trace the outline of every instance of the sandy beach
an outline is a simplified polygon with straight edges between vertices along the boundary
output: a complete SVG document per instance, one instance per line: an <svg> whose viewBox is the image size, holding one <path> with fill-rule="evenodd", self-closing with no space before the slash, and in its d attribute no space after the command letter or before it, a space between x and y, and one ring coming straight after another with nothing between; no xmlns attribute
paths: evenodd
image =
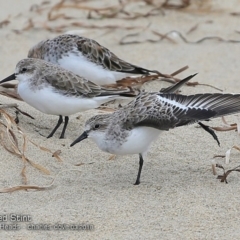
<svg viewBox="0 0 240 240"><path fill-rule="evenodd" d="M163 134L152 145L144 163L140 186L134 186L138 168L138 155L119 156L109 161L110 154L100 151L93 142L87 140L70 148L70 144L82 133L85 121L100 111L93 110L71 116L65 139L59 139L61 129L50 139L45 138L57 122L58 116L45 115L23 102L0 95L0 104L17 103L20 109L34 116L34 120L19 114L19 126L30 140L42 147L48 148L53 152L61 149L60 161L53 157L51 153L42 150L28 142L25 154L30 160L49 170L49 175L26 163L27 185L48 186L55 179L51 188L42 191L24 190L0 194L0 239L163 239L239 239L240 181L240 173L234 172L228 176L228 184L220 182L212 173L213 155L223 155L234 145L240 146L239 136L236 131L216 132L221 143L220 148L212 137L195 124L177 128ZM124 60L149 69L156 69L163 73L169 74L182 67L188 65L188 69L176 77L183 78L191 74L199 73L192 81L212 85L229 93L239 93L240 89L239 73L240 37L239 33L240 1L201 1L181 9L163 9L158 11L156 15L131 19L123 19L126 15L120 14L113 18L101 17L93 12L94 19L87 19L89 11L70 7L62 8L52 12L53 17L51 21L47 18L49 10L59 1L44 2L37 0L9 0L0 2L0 22L8 21L4 24L0 24L0 55L1 79L12 74L18 61L27 57L28 50L34 45L42 40L54 37L69 31L94 39ZM9 188L23 184L22 170L24 163L22 159L8 152L0 144L0 189ZM239 166L240 151L232 150L229 164L225 164L225 158L215 158L216 162L223 165L226 170ZM190 94L220 91L205 85L193 87L185 86L181 89L183 94ZM130 12L138 11L142 13L149 11L152 6L134 1L125 8ZM79 2L79 6L104 7L120 4L116 1L97 1ZM171 84L158 81L143 86L149 91L156 91ZM60 229L55 226L84 226L89 225L94 226L94 230ZM120 40L126 35L139 33L123 39L125 41L143 41L135 44L120 44ZM174 42L167 39L161 40L153 31L163 34L174 31L168 35ZM215 119L206 124L210 126L223 126L222 119ZM226 116L228 123L238 122L238 115ZM41 226L49 226L50 230L32 230L31 226ZM21 216L19 221L10 221L11 214ZM6 230L11 224L18 224L18 230ZM7 216L7 221L1 221L2 216ZM222 169L217 169L217 174L222 174ZM106 28L107 25L117 26L112 28ZM82 27L73 22L83 23ZM21 135L17 134L21 145ZM27 220L23 216L29 216L31 220ZM67 5L75 1L66 1ZM68 15L75 18L69 20ZM14 111L9 111L14 117ZM5 121L1 116L0 121Z"/></svg>

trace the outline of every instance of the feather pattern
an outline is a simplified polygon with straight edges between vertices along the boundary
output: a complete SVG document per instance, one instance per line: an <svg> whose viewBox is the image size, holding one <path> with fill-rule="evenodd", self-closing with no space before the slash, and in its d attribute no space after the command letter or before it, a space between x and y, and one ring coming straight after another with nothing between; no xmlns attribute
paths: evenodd
<svg viewBox="0 0 240 240"><path fill-rule="evenodd" d="M168 130L171 128L193 123L202 120L207 120L211 118L218 117L239 112L240 110L240 94L223 94L219 93L211 94L199 94L186 96L182 95L167 93L153 93L141 92L134 100L124 107L115 112L112 117L122 123L123 127L127 129L131 129L138 126L143 126L156 128L160 130Z"/></svg>
<svg viewBox="0 0 240 240"><path fill-rule="evenodd" d="M66 56L70 53L74 54L76 56L81 55L87 58L91 62L103 68L111 71L118 72L133 74L139 74L160 73L154 70L150 70L134 65L123 60L118 57L108 49L98 43L94 40L87 38L81 36L68 34L64 34L57 37L51 40L42 41L30 49L28 54L28 58L39 58L57 64L60 59ZM79 68L81 64L81 61L79 61Z"/></svg>
<svg viewBox="0 0 240 240"><path fill-rule="evenodd" d="M22 60L18 63L17 68L20 69L28 62L28 67L34 66L36 70L37 69L42 69L36 72L37 77L31 82L33 90L38 89L47 85L53 87L54 91L65 95L78 97L82 97L82 96L91 98L99 96L106 96L113 95L128 96L130 97L135 96L135 92L129 88L124 88L120 89L116 88L100 86L80 76L75 74L49 62L44 61L39 59L29 59L31 58Z"/></svg>

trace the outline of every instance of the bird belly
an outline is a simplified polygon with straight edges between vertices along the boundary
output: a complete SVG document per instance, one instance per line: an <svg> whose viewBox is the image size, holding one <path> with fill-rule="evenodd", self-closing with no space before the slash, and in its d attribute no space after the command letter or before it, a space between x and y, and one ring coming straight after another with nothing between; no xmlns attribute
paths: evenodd
<svg viewBox="0 0 240 240"><path fill-rule="evenodd" d="M74 54L70 54L67 56L65 56L58 60L58 64L62 67L70 71L95 83L99 85L112 84L116 83L116 81L121 79L129 75L129 74L118 72L111 71L103 68L103 67L92 62L87 59L87 58L80 54L77 56Z"/></svg>
<svg viewBox="0 0 240 240"><path fill-rule="evenodd" d="M120 145L115 142L114 140L108 144L107 145L107 149L109 153L120 155L130 154L134 154L145 153L148 149L150 145L153 141L157 139L157 138L161 132L162 131L153 128L147 127L137 127L132 130L127 138L127 140Z"/></svg>
<svg viewBox="0 0 240 240"><path fill-rule="evenodd" d="M56 115L68 116L80 112L99 107L103 103L117 98L119 96L109 96L89 98L77 96L64 95L55 91L51 86L33 90L30 88L28 84L24 83L19 83L18 88L18 92L24 101L33 107L42 112L47 114Z"/></svg>

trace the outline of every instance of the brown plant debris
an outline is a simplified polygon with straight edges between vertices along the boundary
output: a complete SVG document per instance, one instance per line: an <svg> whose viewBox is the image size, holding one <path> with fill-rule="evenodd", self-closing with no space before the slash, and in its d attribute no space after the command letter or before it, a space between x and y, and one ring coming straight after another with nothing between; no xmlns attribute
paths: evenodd
<svg viewBox="0 0 240 240"><path fill-rule="evenodd" d="M114 160L115 160L117 155L113 154L111 154L108 159L109 161Z"/></svg>
<svg viewBox="0 0 240 240"><path fill-rule="evenodd" d="M54 157L60 162L62 162L62 159L58 156L61 154L61 150L59 150L55 151L52 155L52 157Z"/></svg>
<svg viewBox="0 0 240 240"><path fill-rule="evenodd" d="M18 93L17 92L17 84L8 83L4 83L0 85L0 94L6 96L17 100L22 101L22 99Z"/></svg>
<svg viewBox="0 0 240 240"><path fill-rule="evenodd" d="M29 185L20 185L12 187L0 189L0 193L9 193L21 190L39 190L37 191L45 190L49 190L53 188L54 183L59 175L64 172L75 171L79 171L77 172L81 171L78 169L71 169L67 170L64 170L59 172L53 179L50 184L45 186Z"/></svg>
<svg viewBox="0 0 240 240"><path fill-rule="evenodd" d="M208 23L206 24L211 24L214 22L211 20L207 20L207 21L195 24L195 25L188 30L186 34L188 35L189 34L197 30L201 24L206 23L204 24Z"/></svg>
<svg viewBox="0 0 240 240"><path fill-rule="evenodd" d="M80 1L62 0L56 4L49 10L48 15L48 20L51 21L61 18L66 19L71 19L73 16L67 16L66 13L59 13L59 11L67 8L76 9L83 11L88 12L87 18L92 19L98 19L115 18L120 19L131 20L139 18L152 16L156 16L160 14L164 15L163 9L180 9L188 7L190 4L190 0L181 0L176 3L171 3L174 1L167 0L163 2L153 1L145 0L144 1L140 0L129 0L121 1L117 4L105 7L94 7L87 5L88 1ZM145 3L146 7L146 11L140 11L140 8L138 11L139 5ZM129 5L131 5L134 4L134 10L128 10ZM38 11L43 10L39 6L36 10Z"/></svg>
<svg viewBox="0 0 240 240"><path fill-rule="evenodd" d="M165 10L170 11L183 11L193 13L212 12L212 7L208 0L201 1L179 0L120 0L114 4L110 3L107 6L104 1L94 0L60 0L56 3L52 3L51 1L43 1L37 4L33 4L29 10L31 16L24 27L19 27L19 29L12 29L16 34L20 34L24 31L28 31L33 29L44 30L51 32L60 33L66 32L72 26L84 28L101 29L111 29L109 30L124 29L129 30L138 28L142 29L144 26L134 26L132 21L130 26L129 21L141 18L149 18L150 22L152 17L165 16ZM118 24L102 25L98 20L96 25L89 22L95 19L97 20L114 19L121 19L123 24ZM13 17L10 16L0 22L0 28L9 25L21 15L26 17L23 12ZM196 30L199 24L190 29L190 32ZM171 41L176 42L166 35L165 38ZM163 34L157 33L155 34L160 36ZM37 17L41 15L41 20ZM150 42L154 42L154 40L149 40ZM239 14L231 14L235 16ZM224 12L221 9L220 12Z"/></svg>
<svg viewBox="0 0 240 240"><path fill-rule="evenodd" d="M123 24L115 25L106 25L104 26L100 24L95 25L93 24L89 24L89 20L120 19L124 21L134 20L140 18L158 17L160 15L165 15L166 8L168 11L177 10L193 11L193 8L189 9L189 5L194 5L197 11L201 12L202 8L205 12L207 8L208 10L212 9L208 6L203 9L203 5L209 5L204 2L200 4L189 0L165 0L160 1L156 0L119 0L117 3L105 5L104 1L74 0L61 0L55 4L52 4L51 1L44 1L39 4L33 4L30 8L30 12L35 14L34 18L29 19L25 27L13 30L15 33L19 34L23 31L27 31L33 29L39 29L57 33L62 33L67 30L71 26L75 26L83 28L104 28L113 30L122 28L127 29L142 28L142 26L129 26L129 22L124 26ZM7 19L2 22L2 26L9 24L11 20ZM44 20L37 20L36 17L38 15L44 16ZM80 18L78 14L72 14L72 11L76 13L76 11L81 12L81 16L86 16ZM56 21L60 20L63 24L56 25Z"/></svg>
<svg viewBox="0 0 240 240"><path fill-rule="evenodd" d="M17 125L19 123L19 119L18 116L20 113L25 116L30 117L28 118L34 119L34 117L18 108L18 105L14 103L15 104L0 104L0 109L13 108L17 109L16 110L15 112L16 116L15 120L14 120Z"/></svg>
<svg viewBox="0 0 240 240"><path fill-rule="evenodd" d="M30 142L41 150L49 152L53 154L58 160L60 159L58 155L49 149L40 146L29 139L27 137L23 130L18 126L14 119L7 111L8 109L12 108L16 108L22 112L19 108L17 108L16 104L9 104L8 107L5 103L5 105L0 105L0 143L4 148L6 150L12 154L22 159L23 163L23 167L21 172L23 184L27 184L26 168L27 164L27 163L37 169L41 172L45 174L50 175L50 171L46 168L34 162L28 158L25 154L27 148L27 144Z"/></svg>
<svg viewBox="0 0 240 240"><path fill-rule="evenodd" d="M37 190L46 190L47 188L48 187L43 187L32 185L18 185L20 186L16 186L8 188L0 189L0 193L10 193L15 191L24 190L28 190L32 189Z"/></svg>
<svg viewBox="0 0 240 240"><path fill-rule="evenodd" d="M228 183L227 178L230 173L235 171L236 172L240 172L240 165L239 165L236 167L232 169L225 171L224 167L221 165L220 164L216 164L217 169L218 168L221 168L223 170L223 174L222 175L218 175L217 178L218 179L220 179L220 182L225 182L226 184Z"/></svg>
<svg viewBox="0 0 240 240"><path fill-rule="evenodd" d="M200 39L195 41L191 41L184 37L182 33L178 31L174 30L168 32L164 34L162 34L152 30L150 30L150 32L158 37L158 39L151 39L151 38L143 40L137 40L142 31L137 33L132 34L128 34L121 38L119 42L120 45L134 44L138 44L146 42L155 43L161 42L161 41L165 40L165 39L171 43L177 43L175 37L176 36L177 36L184 42L188 44L199 44L209 40L214 41L216 41L228 43L240 43L240 40L229 39L225 39L221 37L217 36L210 36L204 37ZM137 37L136 40L128 40L129 38L133 38L131 37ZM172 37L170 36L168 35L172 35Z"/></svg>
<svg viewBox="0 0 240 240"><path fill-rule="evenodd" d="M143 86L143 84L156 80L168 82L174 84L182 80L180 79L175 77L175 76L184 71L189 68L188 67L188 65L177 70L170 74L164 74L162 73L151 75L136 77L127 77L117 81L116 84L111 84L105 85L106 87L121 88L131 87L132 88L139 88ZM222 90L216 87L209 84L204 84L197 82L187 82L186 85L194 87L198 85L207 86L215 89L219 91L223 91Z"/></svg>
<svg viewBox="0 0 240 240"><path fill-rule="evenodd" d="M0 28L2 28L8 25L9 23L10 25L10 21L7 19L6 19L0 22Z"/></svg>
<svg viewBox="0 0 240 240"><path fill-rule="evenodd" d="M230 160L230 156L232 149L234 149L240 151L240 147L239 147L235 145L234 144L231 148L226 151L225 155L214 155L214 158L220 157L221 158L225 158L225 163L228 164L229 164Z"/></svg>
<svg viewBox="0 0 240 240"><path fill-rule="evenodd" d="M219 131L230 131L234 130L239 132L237 133L240 134L240 120L238 117L238 121L236 123L230 124L226 121L225 117L223 115L222 120L224 124L223 126L215 127L210 127L214 130Z"/></svg>

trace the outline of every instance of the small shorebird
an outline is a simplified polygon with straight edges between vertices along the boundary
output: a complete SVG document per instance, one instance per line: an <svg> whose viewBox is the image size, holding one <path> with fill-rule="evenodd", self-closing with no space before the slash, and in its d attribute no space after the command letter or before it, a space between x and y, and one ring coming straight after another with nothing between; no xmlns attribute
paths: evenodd
<svg viewBox="0 0 240 240"><path fill-rule="evenodd" d="M109 50L94 40L76 35L64 34L53 39L42 41L37 44L29 50L28 57L41 59L61 66L61 67L70 71L99 85L115 84L117 81L129 76L137 74L146 75L153 73L163 76L162 74L155 70L149 70L129 63L119 58Z"/></svg>
<svg viewBox="0 0 240 240"><path fill-rule="evenodd" d="M167 131L173 128L190 124L204 120L208 120L214 118L240 112L240 94L222 94L218 93L210 94L198 94L186 96L172 93L150 92L140 92L138 96L130 103L122 108L111 114L97 115L87 120L85 126L85 131L70 145L72 146L88 137L94 141L101 150L117 155L134 154L139 154L139 168L135 185L139 185L143 161L143 157L152 142L158 138L159 134L163 131Z"/></svg>
<svg viewBox="0 0 240 240"><path fill-rule="evenodd" d="M16 66L15 73L1 81L0 84L6 82L16 79L19 81L17 91L21 98L27 103L33 107L44 113L54 115L58 115L59 119L57 124L48 137L52 137L63 121L62 116L65 116L65 120L63 129L60 138L64 138L65 131L68 123L69 118L68 116L79 112L99 107L102 104L115 99L121 99L125 97L132 97L136 95L130 88L121 89L102 87L88 80L62 68L60 66L38 59L27 58L20 61Z"/></svg>

